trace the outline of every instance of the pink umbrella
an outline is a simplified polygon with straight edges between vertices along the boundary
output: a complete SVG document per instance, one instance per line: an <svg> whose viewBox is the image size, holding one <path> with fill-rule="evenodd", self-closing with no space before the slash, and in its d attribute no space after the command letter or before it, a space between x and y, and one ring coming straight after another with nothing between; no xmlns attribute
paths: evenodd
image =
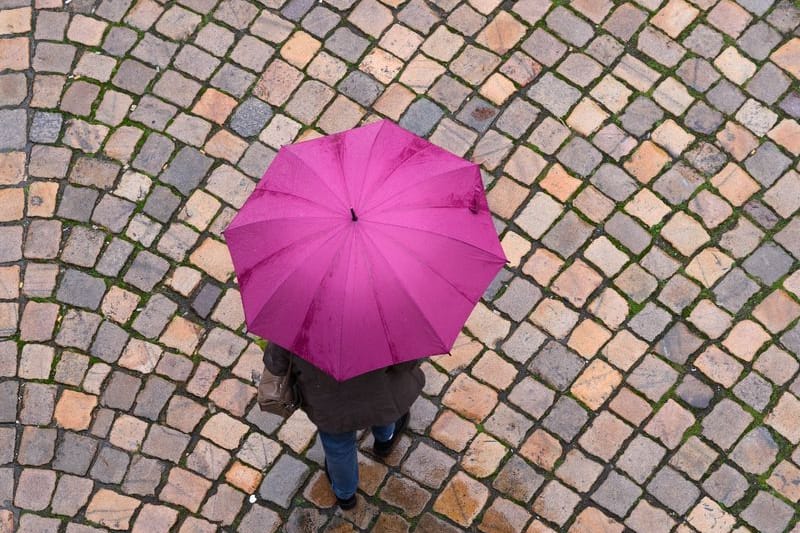
<svg viewBox="0 0 800 533"><path fill-rule="evenodd" d="M506 260L491 219L478 166L444 150L385 120L337 134L283 147L225 233L242 294L248 329L302 357L340 381L381 367L449 351L473 307Z"/></svg>

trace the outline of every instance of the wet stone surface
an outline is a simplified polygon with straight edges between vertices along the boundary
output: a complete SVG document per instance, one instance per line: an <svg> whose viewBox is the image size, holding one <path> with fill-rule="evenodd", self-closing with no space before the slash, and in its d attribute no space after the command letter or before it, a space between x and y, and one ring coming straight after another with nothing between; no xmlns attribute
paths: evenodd
<svg viewBox="0 0 800 533"><path fill-rule="evenodd" d="M508 4L484 1L272 0L103 1L18 0L0 4L0 444L0 531L383 531L668 532L797 532L800 467L800 220L800 6L790 0L525 1ZM301 414L287 420L259 412L254 399L263 350L245 328L241 300L222 233L282 146L367 123L385 117L480 166L496 228L510 262L487 289L449 355L426 362L427 386L413 409L409 433L385 463L370 455L371 436L361 442L359 509L337 512L322 468L323 454L313 426Z"/></svg>

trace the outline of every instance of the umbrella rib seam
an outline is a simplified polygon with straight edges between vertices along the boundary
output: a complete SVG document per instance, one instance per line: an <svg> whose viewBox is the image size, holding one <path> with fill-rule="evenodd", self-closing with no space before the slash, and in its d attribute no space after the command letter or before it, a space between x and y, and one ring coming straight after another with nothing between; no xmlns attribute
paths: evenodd
<svg viewBox="0 0 800 533"><path fill-rule="evenodd" d="M406 286L393 267L388 259L370 237L366 235L366 237L372 244L372 246L388 265L388 269L401 287L408 296L410 301L413 302L414 306L418 311L439 342L443 350L447 351L446 344L434 327L432 325L430 320Z"/></svg>
<svg viewBox="0 0 800 533"><path fill-rule="evenodd" d="M318 287L316 288L307 308L306 309L298 331L293 340L292 345L294 347L298 339L302 335L303 331L312 309L324 286L324 283L320 283ZM322 277L323 280L331 271L338 258L339 258L342 252L342 248L340 247L331 259L329 264L328 264ZM306 350L306 355L311 363L318 366L314 361L310 351ZM339 235L337 233L324 243L326 244L335 237Z"/></svg>
<svg viewBox="0 0 800 533"><path fill-rule="evenodd" d="M272 193L272 194L289 196L303 200L307 201L313 205L318 206L331 212L336 214L340 214L339 213L327 205L303 196L296 194L284 191L268 188L270 184L265 184L265 187L258 187L256 190L262 191L264 193Z"/></svg>
<svg viewBox="0 0 800 533"><path fill-rule="evenodd" d="M344 351L344 311L347 307L348 288L350 281L350 267L353 255L353 241L355 237L355 232L350 234L350 241L349 254L346 262L347 272L344 285L344 293L341 317L340 335L339 342L339 356L336 362L336 368L338 377L342 375L342 363Z"/></svg>
<svg viewBox="0 0 800 533"><path fill-rule="evenodd" d="M360 208L361 202L363 198L364 190L364 185L366 182L368 170L369 170L371 163L375 144L382 131L386 122L382 121L375 135L372 140L369 151L369 155L364 170L362 178L362 186L361 190L358 195L358 200L354 207Z"/></svg>
<svg viewBox="0 0 800 533"><path fill-rule="evenodd" d="M230 229L230 234L240 229L249 227L260 224L265 224L273 222L277 222L293 220L339 220L343 217L338 214L336 215L315 217L307 216L282 217L270 219L261 219L247 222Z"/></svg>
<svg viewBox="0 0 800 533"><path fill-rule="evenodd" d="M394 237L385 233L383 233L385 237L391 240L404 249L409 252L409 256L432 272L444 281L466 300L474 305L478 300L474 300L457 287L441 273L433 268L425 262L419 260L414 252L405 245L401 241Z"/></svg>
<svg viewBox="0 0 800 533"><path fill-rule="evenodd" d="M382 180L372 192L371 195L373 195L383 187L386 182L398 170L403 167L408 160L425 151L434 147L435 145L430 144L417 150L398 163L399 164L390 171ZM368 202L370 197L365 198L365 202Z"/></svg>
<svg viewBox="0 0 800 533"><path fill-rule="evenodd" d="M489 251L477 245L468 242L461 239L428 229L424 229L411 226L406 226L399 224L371 220L370 223L373 224L383 225L393 227L412 230L435 235L458 242L475 249L478 250L484 254L496 259L504 265L506 262L506 257L501 258Z"/></svg>
<svg viewBox="0 0 800 533"><path fill-rule="evenodd" d="M471 164L455 168L438 173L431 176L427 176L424 180L419 180L395 193L390 197L384 200L378 204L370 207L364 212L366 214L374 210L379 208L388 202L409 191L416 187L422 182L442 177L458 171L464 170L465 168L476 167L478 166L471 162Z"/></svg>
<svg viewBox="0 0 800 533"><path fill-rule="evenodd" d="M309 170L310 174L314 176L331 194L340 204L343 208L347 209L342 200L330 187L315 170L311 167L301 158L296 154L291 151L288 148L284 151L289 154L301 163L303 166Z"/></svg>
<svg viewBox="0 0 800 533"><path fill-rule="evenodd" d="M271 293L269 297L261 306L253 320L253 323L257 322L259 317L265 308L266 309L280 288L291 276L297 272L297 268L288 273L280 282L276 284L275 290ZM278 253L293 245L293 243L282 248L273 254L261 260L247 271L250 272L256 268L262 266ZM335 233L319 245L322 246L338 235ZM242 292L245 290L244 286L241 286ZM306 257L306 258L311 255L310 251ZM248 276L252 276L252 274L248 274Z"/></svg>
<svg viewBox="0 0 800 533"><path fill-rule="evenodd" d="M375 266L369 253L365 253L365 257L370 264L372 268L366 270L370 278L373 296L374 297L380 320L392 360L393 364L397 364L399 360L395 347L391 341L391 339L381 303L378 297L377 289L373 272ZM364 237L363 233L359 233L360 236Z"/></svg>
<svg viewBox="0 0 800 533"><path fill-rule="evenodd" d="M242 284L242 278L246 276L247 280L252 275L252 271L262 266L279 254L291 247L296 245L299 239L298 239L275 251L266 257L262 258L250 267L244 270L239 278L240 284ZM327 228L327 229L319 231L313 234L302 237L306 240L320 236L327 232L331 232L332 228Z"/></svg>
<svg viewBox="0 0 800 533"><path fill-rule="evenodd" d="M352 199L348 185L348 181L345 175L343 156L346 146L342 140L342 136L337 139L337 150L336 150L339 174L342 189L346 197L345 199L351 209L353 205ZM345 210L349 206L345 205Z"/></svg>

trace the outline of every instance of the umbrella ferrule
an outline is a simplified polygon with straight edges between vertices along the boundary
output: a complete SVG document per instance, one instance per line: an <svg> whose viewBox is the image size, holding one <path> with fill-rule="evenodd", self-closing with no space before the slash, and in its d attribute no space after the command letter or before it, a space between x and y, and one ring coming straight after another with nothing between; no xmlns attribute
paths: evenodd
<svg viewBox="0 0 800 533"><path fill-rule="evenodd" d="M350 208L350 212L352 220L354 222L358 220L358 218L353 208Z"/></svg>

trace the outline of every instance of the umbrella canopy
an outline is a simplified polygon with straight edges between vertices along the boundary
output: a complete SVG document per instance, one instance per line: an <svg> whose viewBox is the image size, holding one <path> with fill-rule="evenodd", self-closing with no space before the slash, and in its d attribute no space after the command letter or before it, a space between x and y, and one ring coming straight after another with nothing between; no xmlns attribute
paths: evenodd
<svg viewBox="0 0 800 533"><path fill-rule="evenodd" d="M224 232L240 287L248 330L294 352L340 381L381 367L449 351L475 304L506 260L491 219L478 166L444 150L386 120L355 129L281 148L251 196Z"/></svg>

